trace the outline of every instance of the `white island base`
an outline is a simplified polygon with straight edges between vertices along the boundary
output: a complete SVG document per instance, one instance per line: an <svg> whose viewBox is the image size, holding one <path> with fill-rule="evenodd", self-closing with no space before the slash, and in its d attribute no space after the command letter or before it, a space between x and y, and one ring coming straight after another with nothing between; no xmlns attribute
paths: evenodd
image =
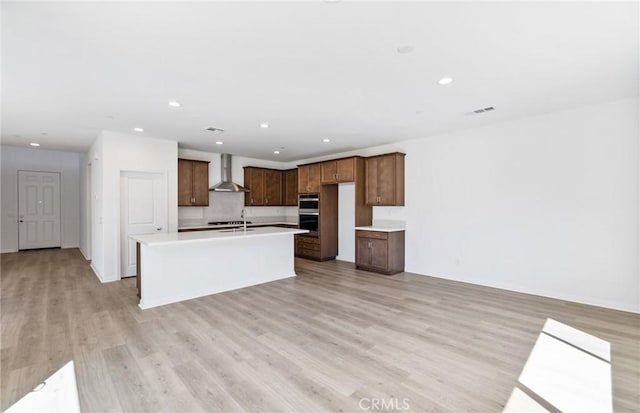
<svg viewBox="0 0 640 413"><path fill-rule="evenodd" d="M241 230L234 232L210 231L143 235L131 236L139 245L139 258L140 308L145 309L254 285L295 276L294 263L294 235L308 231L302 230L266 227L253 229L245 233Z"/></svg>

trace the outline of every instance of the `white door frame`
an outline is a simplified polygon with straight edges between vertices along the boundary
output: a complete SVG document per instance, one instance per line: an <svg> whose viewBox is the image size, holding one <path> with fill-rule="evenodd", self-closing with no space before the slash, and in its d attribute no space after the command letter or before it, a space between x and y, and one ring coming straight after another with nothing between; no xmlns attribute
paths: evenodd
<svg viewBox="0 0 640 413"><path fill-rule="evenodd" d="M20 188L20 172L33 173L38 173L57 174L59 177L58 198L59 206L58 204L59 214L59 224L60 246L51 248L62 248L63 244L62 240L64 239L62 205L62 196L64 185L62 171L47 171L29 170L19 169L16 173L16 183L17 195L16 199L18 215L17 236L16 235L18 251L20 251Z"/></svg>
<svg viewBox="0 0 640 413"><path fill-rule="evenodd" d="M116 243L115 248L116 262L117 268L116 273L120 281L122 279L121 260L121 201L122 203L121 195L122 191L121 184L121 178L124 173L138 173L159 174L162 178L162 185L164 189L165 222L162 227L167 231L169 227L169 196L168 171L151 170L135 170L123 169L118 172L117 189L114 194L117 198L115 204L117 205L116 212L116 221L118 224L116 228L116 235L115 239Z"/></svg>

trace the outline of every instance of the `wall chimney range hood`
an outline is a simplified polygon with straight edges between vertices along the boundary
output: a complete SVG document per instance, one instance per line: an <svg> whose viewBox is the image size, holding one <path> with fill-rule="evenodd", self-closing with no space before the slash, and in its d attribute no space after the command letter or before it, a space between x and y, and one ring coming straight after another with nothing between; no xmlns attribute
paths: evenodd
<svg viewBox="0 0 640 413"><path fill-rule="evenodd" d="M209 188L210 191L219 192L248 192L250 191L232 181L232 155L223 153L221 156L221 182Z"/></svg>

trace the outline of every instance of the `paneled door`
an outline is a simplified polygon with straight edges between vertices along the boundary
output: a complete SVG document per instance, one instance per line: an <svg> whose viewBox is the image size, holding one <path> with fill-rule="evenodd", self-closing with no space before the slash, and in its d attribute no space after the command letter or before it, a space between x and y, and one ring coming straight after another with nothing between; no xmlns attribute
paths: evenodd
<svg viewBox="0 0 640 413"><path fill-rule="evenodd" d="M162 173L127 172L121 172L121 206L120 249L121 277L136 276L136 241L130 240L128 236L163 232L167 232L167 207L168 203L166 187Z"/></svg>
<svg viewBox="0 0 640 413"><path fill-rule="evenodd" d="M19 228L18 233L20 250L57 247L61 247L60 173L18 171L18 194Z"/></svg>

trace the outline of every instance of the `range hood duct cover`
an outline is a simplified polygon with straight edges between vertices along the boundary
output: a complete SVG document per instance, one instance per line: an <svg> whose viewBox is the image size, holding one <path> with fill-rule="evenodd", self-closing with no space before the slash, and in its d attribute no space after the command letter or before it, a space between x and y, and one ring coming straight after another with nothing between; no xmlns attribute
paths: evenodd
<svg viewBox="0 0 640 413"><path fill-rule="evenodd" d="M232 155L223 153L221 156L221 182L209 188L210 191L221 192L248 192L250 191L232 181Z"/></svg>

